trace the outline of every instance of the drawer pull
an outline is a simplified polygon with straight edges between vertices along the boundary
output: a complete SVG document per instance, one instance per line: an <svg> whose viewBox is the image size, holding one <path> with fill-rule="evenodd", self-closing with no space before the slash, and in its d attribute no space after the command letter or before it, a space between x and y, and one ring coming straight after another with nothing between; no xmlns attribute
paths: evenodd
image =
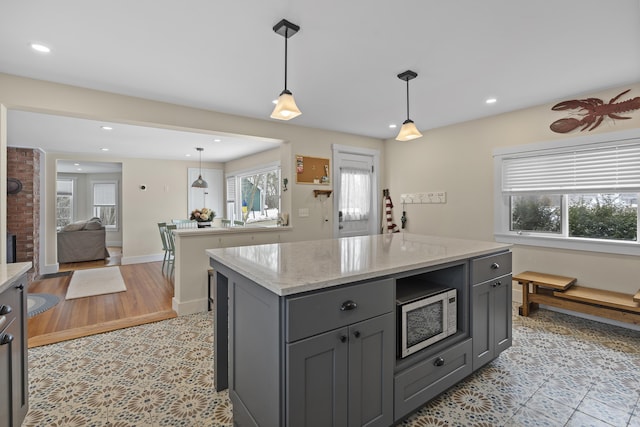
<svg viewBox="0 0 640 427"><path fill-rule="evenodd" d="M355 331L354 334L355 338L359 338L361 334L359 331Z"/></svg>
<svg viewBox="0 0 640 427"><path fill-rule="evenodd" d="M4 315L8 314L12 312L12 310L11 306L7 305L3 305L1 306L0 307L0 315Z"/></svg>
<svg viewBox="0 0 640 427"><path fill-rule="evenodd" d="M346 342L347 340L347 336L343 335L342 334L339 338L342 343Z"/></svg>
<svg viewBox="0 0 640 427"><path fill-rule="evenodd" d="M445 362L443 358L442 357L438 357L434 362L434 365L439 367L444 365Z"/></svg>
<svg viewBox="0 0 640 427"><path fill-rule="evenodd" d="M354 310L356 307L357 309L357 304L353 301L349 300L343 303L340 309L342 311L347 311Z"/></svg>
<svg viewBox="0 0 640 427"><path fill-rule="evenodd" d="M24 288L24 284L19 284L19 285L15 287L19 290L23 290Z"/></svg>
<svg viewBox="0 0 640 427"><path fill-rule="evenodd" d="M12 334L6 333L0 339L0 346L3 345L7 344L12 342L14 338Z"/></svg>
<svg viewBox="0 0 640 427"><path fill-rule="evenodd" d="M492 287L496 288L494 287L498 287L501 286L501 282L499 281L494 283L493 282Z"/></svg>
<svg viewBox="0 0 640 427"><path fill-rule="evenodd" d="M500 268L500 265L499 264L494 262L494 263L491 264L491 269L496 270Z"/></svg>

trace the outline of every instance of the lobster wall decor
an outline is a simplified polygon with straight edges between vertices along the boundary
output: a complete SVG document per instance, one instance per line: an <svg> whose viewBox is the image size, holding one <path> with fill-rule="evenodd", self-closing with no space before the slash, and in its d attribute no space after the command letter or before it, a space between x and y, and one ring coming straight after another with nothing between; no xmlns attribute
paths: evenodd
<svg viewBox="0 0 640 427"><path fill-rule="evenodd" d="M640 97L636 97L625 101L617 102L620 97L631 90L627 89L613 98L607 103L600 99L596 98L589 98L577 100L570 100L561 102L555 105L551 108L553 111L576 110L575 114L581 116L581 119L575 118L565 118L554 121L550 126L551 130L557 133L567 133L579 127L583 127L579 131L590 131L598 127L603 121L606 116L612 119L629 119L632 117L625 117L618 115L640 109Z"/></svg>

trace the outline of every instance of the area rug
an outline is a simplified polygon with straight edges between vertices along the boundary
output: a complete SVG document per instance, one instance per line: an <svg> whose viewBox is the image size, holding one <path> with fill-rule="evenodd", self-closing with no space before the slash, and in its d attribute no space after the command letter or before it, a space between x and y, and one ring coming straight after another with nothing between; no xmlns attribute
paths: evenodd
<svg viewBox="0 0 640 427"><path fill-rule="evenodd" d="M69 285L65 299L73 299L85 297L126 291L126 287L122 276L119 267L107 267L101 268L74 271Z"/></svg>
<svg viewBox="0 0 640 427"><path fill-rule="evenodd" d="M55 295L42 293L27 294L27 309L29 318L41 313L52 308L59 302L59 298Z"/></svg>

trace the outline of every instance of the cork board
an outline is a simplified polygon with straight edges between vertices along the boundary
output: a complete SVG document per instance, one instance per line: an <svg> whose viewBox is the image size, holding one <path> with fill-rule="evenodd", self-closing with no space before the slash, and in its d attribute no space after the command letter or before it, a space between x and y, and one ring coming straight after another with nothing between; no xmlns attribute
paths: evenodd
<svg viewBox="0 0 640 427"><path fill-rule="evenodd" d="M295 166L296 174L296 182L304 184L329 185L330 183L330 160L326 158L320 158L298 155L296 155L296 162Z"/></svg>

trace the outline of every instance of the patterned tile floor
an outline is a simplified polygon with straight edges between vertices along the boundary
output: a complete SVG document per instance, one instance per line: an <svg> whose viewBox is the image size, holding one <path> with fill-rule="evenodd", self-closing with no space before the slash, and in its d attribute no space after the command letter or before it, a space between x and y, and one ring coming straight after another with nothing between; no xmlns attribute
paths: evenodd
<svg viewBox="0 0 640 427"><path fill-rule="evenodd" d="M401 426L591 426L640 427L640 332L607 325L541 309L526 319L517 315L517 304L513 303L513 346L484 368L436 398L403 422ZM30 410L22 426L232 426L232 412L227 393L214 392L212 380L212 316L208 312L155 323L29 350Z"/></svg>

